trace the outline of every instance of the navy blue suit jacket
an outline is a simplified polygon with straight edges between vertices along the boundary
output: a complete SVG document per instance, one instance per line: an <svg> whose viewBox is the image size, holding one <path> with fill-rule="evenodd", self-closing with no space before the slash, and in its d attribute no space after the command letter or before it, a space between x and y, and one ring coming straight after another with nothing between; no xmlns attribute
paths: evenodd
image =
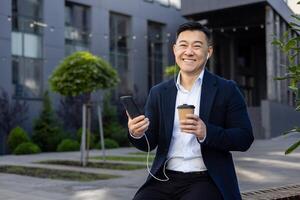
<svg viewBox="0 0 300 200"><path fill-rule="evenodd" d="M251 124L248 115L245 102L239 90L234 82L223 79L205 70L203 81L200 108L200 117L206 125L207 129L207 135L205 140L201 145L201 150L204 162L210 175L222 194L225 200L230 200L241 199L239 188L232 158L230 151L245 151L249 148L253 141L253 136ZM150 125L146 133L147 137L149 141L151 150L157 148L156 155L151 170L152 174L157 174L161 170L163 165L166 160L170 144L173 128L174 116L177 91L174 79L155 85L150 91L145 108L145 115L150 119ZM129 136L131 143L137 148L143 151L147 151L147 146L145 138L135 139ZM151 178L150 175L145 184L146 185Z"/></svg>

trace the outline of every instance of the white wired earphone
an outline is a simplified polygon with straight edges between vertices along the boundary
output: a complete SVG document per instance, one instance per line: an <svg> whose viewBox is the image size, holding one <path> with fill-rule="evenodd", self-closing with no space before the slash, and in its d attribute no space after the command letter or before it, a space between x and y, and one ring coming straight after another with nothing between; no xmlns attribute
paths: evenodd
<svg viewBox="0 0 300 200"><path fill-rule="evenodd" d="M146 160L147 170L149 174L150 175L155 179L162 182L165 182L169 180L169 178L166 174L165 169L166 171L166 165L168 161L172 158L177 158L175 157L171 157L167 159L164 163L163 168L163 173L166 178L167 179L162 179L158 178L153 174L151 173L149 165L150 148L150 145L146 134L144 134L146 140L147 146L147 158ZM208 52L206 59L204 66L205 66L210 56L210 55ZM174 81L176 85L176 73L174 73ZM177 64L175 61L175 65L177 68Z"/></svg>

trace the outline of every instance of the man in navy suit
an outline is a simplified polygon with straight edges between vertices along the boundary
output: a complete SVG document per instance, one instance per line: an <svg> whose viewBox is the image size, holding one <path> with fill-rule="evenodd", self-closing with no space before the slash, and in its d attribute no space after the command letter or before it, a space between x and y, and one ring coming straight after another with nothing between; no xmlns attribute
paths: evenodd
<svg viewBox="0 0 300 200"><path fill-rule="evenodd" d="M155 85L150 91L145 108L145 114L132 119L128 117L129 138L132 144L137 148L143 151L148 151L148 143L150 150L157 148L155 158L151 170L151 175L135 195L134 200L156 200L160 199L197 200L217 200L221 199L230 200L237 200L241 198L233 162L230 151L246 151L254 141L251 124L249 119L245 102L235 83L212 74L205 69L206 63L213 51L210 32L207 28L196 22L188 22L183 24L178 28L176 42L173 47L176 62L180 69L177 78ZM188 114L186 120L179 120L177 106L187 103L195 107L194 114Z"/></svg>

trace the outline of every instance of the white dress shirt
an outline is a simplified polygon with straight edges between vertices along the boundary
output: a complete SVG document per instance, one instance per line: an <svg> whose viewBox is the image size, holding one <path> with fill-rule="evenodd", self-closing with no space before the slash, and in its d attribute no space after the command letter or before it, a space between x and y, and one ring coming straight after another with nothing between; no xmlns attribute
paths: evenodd
<svg viewBox="0 0 300 200"><path fill-rule="evenodd" d="M170 170L185 172L205 171L207 169L203 161L199 142L194 134L185 133L180 130L179 123L179 117L177 109L177 106L184 104L194 105L195 107L194 114L199 116L202 82L204 74L204 70L203 69L199 76L196 80L190 91L186 90L180 83L180 73L179 73L176 84L177 89L177 93L174 117L174 122L172 136L167 158L169 160L166 168Z"/></svg>

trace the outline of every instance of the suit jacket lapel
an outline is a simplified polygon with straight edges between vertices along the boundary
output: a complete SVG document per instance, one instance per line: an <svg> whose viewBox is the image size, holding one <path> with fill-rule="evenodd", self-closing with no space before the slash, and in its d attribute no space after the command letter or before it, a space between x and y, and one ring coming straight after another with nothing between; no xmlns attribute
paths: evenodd
<svg viewBox="0 0 300 200"><path fill-rule="evenodd" d="M204 122L208 122L209 118L209 116L214 99L217 89L217 84L216 79L211 73L206 70L205 69L202 85L201 97L200 104L200 117Z"/></svg>
<svg viewBox="0 0 300 200"><path fill-rule="evenodd" d="M173 128L175 110L176 99L177 93L177 89L173 78L171 81L170 80L167 86L166 84L165 90L162 94L162 100L163 100L162 104L162 108L165 121L165 131L167 143L168 147L169 146L171 139Z"/></svg>

